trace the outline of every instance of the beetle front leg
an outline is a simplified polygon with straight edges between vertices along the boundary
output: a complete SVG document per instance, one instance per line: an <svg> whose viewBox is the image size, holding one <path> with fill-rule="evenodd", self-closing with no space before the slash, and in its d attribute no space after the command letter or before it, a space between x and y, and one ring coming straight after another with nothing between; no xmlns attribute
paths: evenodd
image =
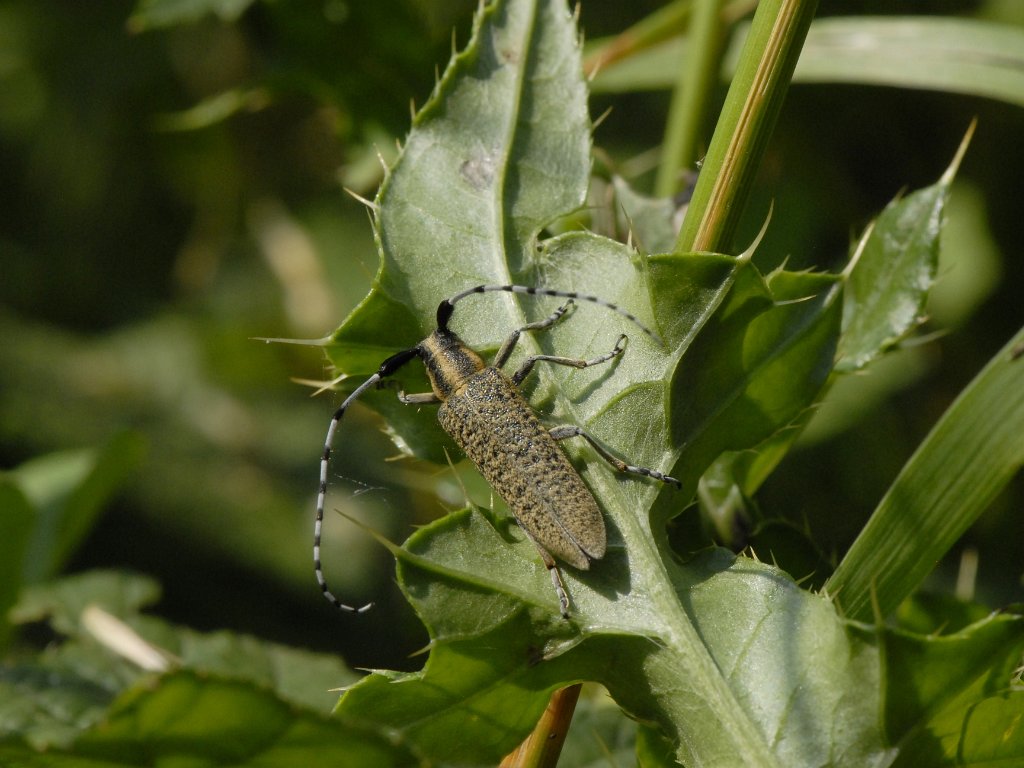
<svg viewBox="0 0 1024 768"><path fill-rule="evenodd" d="M501 369L507 361L515 347L523 331L534 331L547 329L560 320L570 309L575 303L571 300L560 307L548 317L542 320L527 324L515 330L508 336L495 357L492 366Z"/></svg>
<svg viewBox="0 0 1024 768"><path fill-rule="evenodd" d="M442 402L440 398L433 392L429 392L406 394L404 390L400 390L397 396L400 402L407 405L414 404L436 404Z"/></svg>

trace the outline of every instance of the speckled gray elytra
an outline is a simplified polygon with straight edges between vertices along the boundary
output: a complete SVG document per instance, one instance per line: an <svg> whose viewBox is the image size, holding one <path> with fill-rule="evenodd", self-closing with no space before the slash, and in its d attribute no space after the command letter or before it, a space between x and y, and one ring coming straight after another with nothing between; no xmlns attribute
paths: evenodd
<svg viewBox="0 0 1024 768"><path fill-rule="evenodd" d="M610 352L588 360L546 355L530 355L510 378L502 371L523 331L541 331L560 321L576 299L597 304L621 314L653 338L657 336L629 312L596 296L520 285L481 285L461 292L439 303L435 330L423 341L386 359L375 373L346 398L331 419L321 459L314 536L314 563L317 580L326 599L342 611L365 612L372 604L356 608L343 603L330 592L322 571L320 550L329 461L335 434L346 409L367 390L417 356L424 363L433 391L408 395L399 392L399 399L406 404L439 403L438 419L442 427L465 452L494 490L505 500L523 531L536 547L550 573L563 617L569 617L569 600L555 558L583 571L605 555L607 537L602 515L595 499L556 442L571 437L583 437L602 457L620 471L640 475L679 486L679 481L655 470L631 465L617 458L577 425L545 428L517 388L538 361L583 368L606 362L623 353L627 336L621 335ZM448 327L456 303L467 296L496 291L566 298L570 300L545 319L526 325L510 334L489 366Z"/></svg>

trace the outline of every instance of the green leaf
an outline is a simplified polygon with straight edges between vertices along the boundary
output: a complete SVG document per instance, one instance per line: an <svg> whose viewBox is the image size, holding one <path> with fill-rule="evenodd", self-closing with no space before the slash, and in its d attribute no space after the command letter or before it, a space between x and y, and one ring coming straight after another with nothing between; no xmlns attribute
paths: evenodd
<svg viewBox="0 0 1024 768"><path fill-rule="evenodd" d="M898 627L904 630L922 635L958 632L971 624L982 621L991 615L991 608L975 603L965 602L946 592L919 591L901 603L894 617Z"/></svg>
<svg viewBox="0 0 1024 768"><path fill-rule="evenodd" d="M724 451L736 451L754 447L796 421L819 393L832 368L839 328L839 298L841 283L836 276L823 274L775 272L764 281L749 262L741 260L734 285L717 311L693 329L701 331L681 357L672 382L671 420L674 445L682 446L680 474L692 482Z"/></svg>
<svg viewBox="0 0 1024 768"><path fill-rule="evenodd" d="M990 98L1024 107L1024 30L1012 26L964 18L891 17L821 18L813 24L795 74L795 82L844 82L936 90Z"/></svg>
<svg viewBox="0 0 1024 768"><path fill-rule="evenodd" d="M677 741L679 722L692 726L695 749L718 747L721 720L701 716L711 687L694 680L694 662L672 631L672 618L645 608L643 597L619 591L604 578L595 585L601 594L617 594L618 612L598 614L599 597L581 607L571 626L559 620L552 610L522 595L548 585L544 568L530 563L532 546L521 537L511 553L505 540L515 529L495 531L482 516L464 510L414 535L399 565L403 586L433 631L432 651L424 672L399 675L376 673L355 686L342 700L338 714L350 724L379 728L431 759L486 763L515 745L554 688L582 678L601 682L633 719L659 726ZM991 742L1004 733L1009 742L998 745L1000 754L1017 758L1021 754L1012 714L1020 712L1021 700L1011 681L1024 649L1024 620L1016 616L990 617L948 637L923 636L887 629L869 630L841 621L828 601L799 589L776 569L715 549L672 573L687 615L736 698L734 705L751 713L764 738L760 760L771 752L780 765L888 765L899 749L921 758L935 738L942 741L947 759L974 740ZM998 719L989 727L972 712L980 702ZM940 764L938 760L922 758L902 765ZM885 733L875 730L883 712ZM585 587L572 581L575 596Z"/></svg>
<svg viewBox="0 0 1024 768"><path fill-rule="evenodd" d="M726 280L721 287L730 293L721 305L708 304L708 319L695 322L700 331L681 358L674 383L674 444L683 447L674 471L689 489L700 473L705 479L697 498L724 542L735 542L741 549L752 523L731 501L751 496L792 444L810 406L826 381L834 359L840 316L838 299L841 282L835 275L775 272L766 281L742 259L733 284ZM678 296L680 306L700 306L692 297ZM694 285L693 277L681 275L678 284Z"/></svg>
<svg viewBox="0 0 1024 768"><path fill-rule="evenodd" d="M25 583L36 583L57 573L91 529L109 499L142 457L143 444L139 436L129 433L121 433L99 449L86 449L56 453L34 459L5 474L9 480L19 487L37 511L32 538L24 562L22 577Z"/></svg>
<svg viewBox="0 0 1024 768"><path fill-rule="evenodd" d="M486 282L536 282L533 250L538 232L558 214L583 204L590 165L589 127L576 32L562 3L497 3L482 10L476 20L473 38L466 50L453 59L431 97L414 119L413 129L379 193L375 211L375 226L383 256L372 292L335 335L328 353L345 373L370 373L389 353L420 340L430 328L422 319L431 317L439 301L456 289ZM469 336L500 321L521 317L507 296L479 318L466 317Z"/></svg>
<svg viewBox="0 0 1024 768"><path fill-rule="evenodd" d="M146 607L156 603L160 595L160 587L153 579L135 574L111 570L95 570L62 578L54 582L26 588L12 614L12 620L19 623L49 621L54 630L64 635L74 636L80 632L80 614L90 605L96 605L117 616L124 617L136 614Z"/></svg>
<svg viewBox="0 0 1024 768"><path fill-rule="evenodd" d="M952 181L973 132L973 124L949 167L937 183L891 203L866 232L844 273L843 326L834 370L842 374L860 370L892 348L922 322L926 302L938 268L939 240ZM704 476L699 497L703 512L712 520L720 541L738 549L746 545L752 520L738 501L752 496L786 454L811 418L811 410L793 419L789 429L775 433L759 445L756 452L723 452ZM817 388L807 394L807 402L817 394ZM809 380L820 383L820 377Z"/></svg>
<svg viewBox="0 0 1024 768"><path fill-rule="evenodd" d="M945 91L995 99L1024 106L1024 31L1012 26L962 18L892 17L821 18L812 23L793 76L793 83L843 82ZM601 69L592 84L594 92L617 92L671 88L688 52L686 41L676 38ZM735 34L723 67L722 78L731 79L746 33Z"/></svg>
<svg viewBox="0 0 1024 768"><path fill-rule="evenodd" d="M1024 689L1021 685L1021 660L1024 649L1024 617L1017 615L993 615L955 634L942 637L911 636L900 632L886 632L882 644L887 679L886 728L889 738L900 746L900 754L895 766L954 764L961 765L1010 765L1019 762L1024 751Z"/></svg>
<svg viewBox="0 0 1024 768"><path fill-rule="evenodd" d="M950 706L958 707L961 719L972 702L963 700L965 692L974 697L1009 692L1015 669L1019 664L1024 646L1024 616L993 615L956 634L939 637L922 637L899 632L886 633L884 637L884 653L886 672L891 679L886 704L886 727L890 737L895 742L912 735L917 725L940 716Z"/></svg>
<svg viewBox="0 0 1024 768"><path fill-rule="evenodd" d="M130 766L165 764L200 765L223 764L254 764L272 766L314 765L391 766L416 764L413 756L391 745L387 738L343 725L325 717L296 709L267 690L250 683L199 676L191 672L175 672L141 686L121 696L101 728L86 733L75 743L75 755ZM52 766L62 766L60 753L52 755ZM78 756L67 764L77 765Z"/></svg>
<svg viewBox="0 0 1024 768"><path fill-rule="evenodd" d="M610 550L588 573L565 572L574 616L562 621L548 575L534 548L510 521L462 511L415 535L400 552L400 581L432 634L432 651L423 674L374 674L346 694L338 713L351 724L381 727L423 756L448 757L456 734L460 761L492 762L522 738L553 688L580 679L598 679L633 716L660 725L682 760L754 765L802 764L839 750L855 765L880 754L877 691L871 688L870 649L851 650L841 623L825 600L802 593L784 574L766 566L714 554L692 567L680 567L668 547L662 522L683 509L701 473L721 451L754 448L807 409L831 370L840 320L838 276L778 272L763 278L745 255L693 254L641 257L627 246L581 231L535 242L544 222L579 205L585 190L588 130L574 32L564 5L522 1L496 5L483 11L470 47L456 58L421 115L374 206L384 260L373 291L332 338L327 352L345 373L368 375L389 354L415 343L430 330L438 300L475 284L516 281L595 294L635 313L665 340L658 345L621 317L581 302L570 317L544 333L523 338L518 351L587 357L608 351L619 333L629 334L628 351L612 365L588 371L541 365L526 389L551 422L583 425L600 441L637 464L679 473L684 493L616 473L592 456L581 472L606 514ZM493 350L511 330L552 311L537 300L497 294L460 303L453 325L471 348ZM805 643L822 654L820 679L792 677L764 687L745 671L722 672L722 662L750 643L753 632L763 674L784 664L772 655ZM396 405L393 392L368 392L365 401L387 415L395 432L421 455L441 454L431 416ZM781 719L786 700L832 713L848 724L838 738L831 720ZM830 701L845 685L864 685L864 693L843 702ZM514 131L493 140L495 115ZM475 146L498 146L483 165ZM796 731L820 729L812 738L795 739ZM537 173L570 162L565 171ZM786 645L773 632L791 632ZM718 632L712 648L704 636Z"/></svg>
<svg viewBox="0 0 1024 768"><path fill-rule="evenodd" d="M72 749L78 754L92 754L89 748L79 748L76 741L110 716L110 705L133 684L148 687L155 676L117 653L115 641L133 633L135 642L148 644L154 651L147 656L163 661L162 668L181 667L200 675L201 685L222 685L229 680L246 684L290 711L303 710L303 718L328 715L337 701L336 689L355 681L358 677L333 656L311 653L228 632L205 634L178 627L138 611L155 600L158 590L150 579L116 572L89 572L65 578L53 585L30 588L13 614L17 621L48 622L63 637L34 658L23 658L0 665L0 740L18 739L38 749ZM101 608L124 623L120 628L102 629L94 622L87 624L84 613ZM209 738L215 738L219 726L211 721Z"/></svg>
<svg viewBox="0 0 1024 768"><path fill-rule="evenodd" d="M667 354L646 343L603 378L568 374L548 396L557 415L567 414L612 446L635 444L643 462L662 467L681 455L681 475L692 487L703 465L723 444L707 435L719 428L729 445L751 446L801 412L828 374L838 330L838 282L829 276L777 273L764 282L747 260L711 255L652 258L648 265L659 300L683 313L666 312L661 329L668 343L697 349L691 373L673 385L668 375L651 382L651 372L690 352ZM472 699L472 719L482 724L469 740L487 761L517 742L545 702L545 693L560 682L550 677L529 686L517 682L518 697L494 681L509 676L502 659L524 659L527 651L517 646L504 658L486 633L525 636L502 622L515 622L525 605L535 609L534 622L555 633L561 644L574 645L559 617L550 581L531 544L507 523L496 528L479 515L460 513L442 520L445 540L413 538L400 554L400 579L414 601L430 603L419 610L435 641L421 700L411 682L420 676L402 677L402 705L394 710L393 676L374 677L356 687L344 700L342 713L357 723L384 718L424 752L450 742L446 735L468 712L452 713L435 698L444 690L451 699ZM594 461L584 470L613 527L611 550L583 581L566 573L574 603L574 620L593 631L626 626L655 644L670 643L673 673L700 679L699 696L708 719L729 721L732 730L705 747L764 762L765 747L744 710L739 708L679 602L680 585L673 580L671 559L654 544L665 536L636 515L649 505L658 488L614 475ZM567 276L583 262L605 296L623 290L622 272L606 267L623 258L623 246L575 232L547 242L542 253ZM657 717L679 744L693 742L693 729L706 730L706 720L683 715L683 710L699 705L670 697L665 713L644 712L646 719ZM681 399L692 400L679 417L682 450L675 453L653 435L666 433L665 417L659 408L672 387ZM556 350L573 338L579 345L592 345L600 329L566 323L544 335ZM473 677L463 656L486 647L487 658L476 661L482 679ZM475 636L449 658L439 642ZM614 688L601 677L621 705L629 701L623 681ZM780 375L799 370L798 386L779 386ZM543 648L547 640L526 636L528 647ZM449 672L440 680L430 675L436 665ZM678 512L677 500L666 503L666 513ZM503 712L499 727L490 706ZM589 675L569 667L572 678Z"/></svg>
<svg viewBox="0 0 1024 768"><path fill-rule="evenodd" d="M952 404L901 471L827 584L848 617L866 620L873 616L873 601L882 617L887 615L917 588L938 561L1000 492L1024 463L1024 388L1020 384L1022 360L1016 353L1024 342L1023 328L983 369Z"/></svg>
<svg viewBox="0 0 1024 768"><path fill-rule="evenodd" d="M51 650L36 659L17 663L9 662L0 665L0 744L16 740L41 750L57 747L68 748L84 730L100 722L120 687L128 682L114 674L105 659L85 660L88 670L82 670L84 654L58 654Z"/></svg>
<svg viewBox="0 0 1024 768"><path fill-rule="evenodd" d="M626 592L606 571L624 568L629 551L618 551L583 583L567 573L577 612L570 623L561 621L549 603L527 596L548 585L543 566L529 564L533 546L522 538L513 549L477 514L463 512L448 517L414 536L399 568L403 585L435 637L425 671L411 675L375 674L353 687L340 702L339 715L347 722L378 727L440 761L459 733L457 761L489 762L515 745L542 708L551 689L579 679L598 680L633 719L658 725L674 744L677 758L688 764L815 765L834 759L833 765L882 765L885 753L878 728L880 660L872 643L849 634L827 600L804 592L776 569L715 549L685 566L671 566L671 600L650 600L635 581ZM752 729L738 739L729 729Z"/></svg>
<svg viewBox="0 0 1024 768"><path fill-rule="evenodd" d="M139 679L143 672L137 666L107 650L84 630L80 619L87 606L101 607L112 615L134 618L140 609L155 602L160 588L149 578L111 571L95 571L68 577L52 584L31 586L24 590L17 605L10 612L11 621L20 624L47 622L54 632L66 640L50 644L34 658L15 658L0 664L0 740L15 737L37 748L69 747L82 731L98 723L117 694Z"/></svg>
<svg viewBox="0 0 1024 768"><path fill-rule="evenodd" d="M937 183L891 203L878 218L859 246L849 273L844 300L844 325L837 370L846 372L860 369L902 339L922 322L928 292L935 280L939 257L939 239L950 187L973 132L972 124L948 169Z"/></svg>
<svg viewBox="0 0 1024 768"><path fill-rule="evenodd" d="M202 633L161 623L139 621L132 623L142 636L174 654L185 668L226 678L244 680L272 689L283 700L310 710L328 714L337 702L337 690L356 681L360 677L335 656L311 652L274 643L251 636L225 631Z"/></svg>
<svg viewBox="0 0 1024 768"><path fill-rule="evenodd" d="M548 694L558 686L558 671L553 664L536 664L537 650L529 648L532 637L527 616L520 614L507 623L495 625L491 630L464 640L455 640L433 647L425 672L401 675L374 673L344 695L338 711L342 721L352 726L392 733L399 743L424 756L430 762L461 764L494 764L521 741L523 735L530 730L545 707Z"/></svg>
<svg viewBox="0 0 1024 768"><path fill-rule="evenodd" d="M616 176L612 181L615 197L613 202L618 231L627 233L631 241L635 243L641 252L647 254L669 253L673 251L678 229L677 213L679 208L671 198L648 197L634 190L626 180Z"/></svg>
<svg viewBox="0 0 1024 768"><path fill-rule="evenodd" d="M143 609L157 602L160 589L153 580L143 576L115 571L91 571L62 578L58 582L28 588L12 612L12 619L19 623L47 621L61 635L94 647L97 636L82 622L82 615L89 608L100 607L109 614L122 620L145 641L158 648L176 664L195 670L253 681L273 688L283 697L303 706L329 712L337 699L326 690L354 682L358 677L333 656L312 653L229 632L199 633L140 613ZM111 677L108 652L105 657L97 653L90 663L102 669L92 678L98 681ZM140 671L128 665L118 677L128 681L136 680ZM78 666L79 673L89 674L89 666ZM61 650L72 649L75 643L66 643Z"/></svg>

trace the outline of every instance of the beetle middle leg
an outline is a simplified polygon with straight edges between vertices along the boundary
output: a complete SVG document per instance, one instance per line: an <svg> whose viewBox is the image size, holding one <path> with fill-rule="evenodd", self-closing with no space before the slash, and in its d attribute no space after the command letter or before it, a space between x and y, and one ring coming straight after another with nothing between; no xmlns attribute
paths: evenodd
<svg viewBox="0 0 1024 768"><path fill-rule="evenodd" d="M532 370L536 362L547 362L581 369L600 364L608 361L622 354L625 348L626 334L620 335L611 351L591 359L583 359L541 354L528 357L511 378L513 383L518 386Z"/></svg>

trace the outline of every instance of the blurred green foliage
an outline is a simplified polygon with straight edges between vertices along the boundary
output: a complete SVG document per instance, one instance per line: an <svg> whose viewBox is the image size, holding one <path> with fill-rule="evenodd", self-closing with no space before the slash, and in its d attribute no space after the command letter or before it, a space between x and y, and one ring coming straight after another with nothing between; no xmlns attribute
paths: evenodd
<svg viewBox="0 0 1024 768"><path fill-rule="evenodd" d="M322 337L334 329L368 289L378 261L365 211L342 187L371 197L383 173L376 154L390 157L409 124L409 102L423 103L450 53L452 32L463 43L475 2L220 2L221 14L187 12L188 3L61 3L50 0L0 2L0 267L0 466L7 469L52 452L100 447L128 429L147 447L125 486L69 562L70 571L97 566L130 567L155 576L165 591L157 612L191 627L232 629L343 654L350 664L411 669L425 636L393 585L393 559L356 527L328 520L324 566L341 593L377 601L377 609L351 624L326 606L313 582L309 551L317 462L334 397L307 398L310 389L288 380L327 378L320 350L254 342L253 337ZM760 509L815 510L805 524L826 553L844 551L914 448L962 387L1019 327L1024 262L1015 256L1024 237L1018 190L1024 167L1024 110L970 96L828 84L792 87L744 229L751 240L772 200L777 213L757 257L761 266L826 267L843 262L852 233L904 188L925 187L945 166L972 116L979 128L953 189L930 328L948 334L900 353L869 376L837 386L803 442L759 492ZM443 512L436 495L438 467L384 461L395 452L368 413L357 412L336 454L335 503L396 541ZM1019 477L931 578L934 588L951 589L963 550L980 552L976 598L993 606L1021 597L1024 490ZM595 144L642 189L654 180L643 154L661 140L669 93L647 91L594 97L592 116L614 108L596 131ZM581 23L590 38L616 33L659 4L584 3ZM1024 8L1010 2L934 2L914 3L914 13L951 13L1024 26ZM822 14L889 13L890 3L831 2ZM674 537L698 549L707 536L692 515L677 521Z"/></svg>

